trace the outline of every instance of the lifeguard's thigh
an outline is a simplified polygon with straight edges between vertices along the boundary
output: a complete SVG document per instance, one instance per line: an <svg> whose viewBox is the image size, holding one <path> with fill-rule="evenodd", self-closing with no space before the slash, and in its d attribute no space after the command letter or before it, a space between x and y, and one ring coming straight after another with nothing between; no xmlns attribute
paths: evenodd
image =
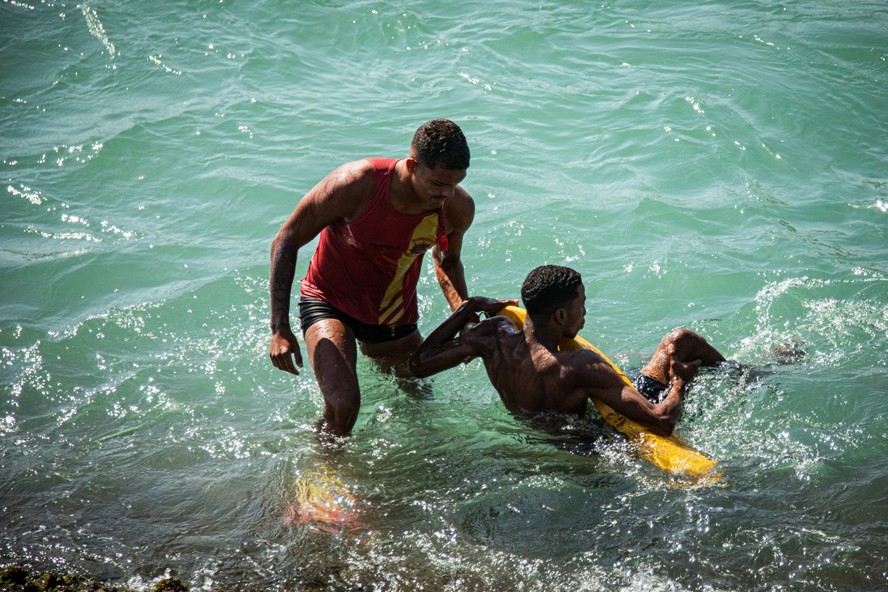
<svg viewBox="0 0 888 592"><path fill-rule="evenodd" d="M307 352L317 381L327 403L351 401L358 405L360 394L356 371L357 347L353 332L338 319L328 318L316 322L309 327L304 336Z"/></svg>

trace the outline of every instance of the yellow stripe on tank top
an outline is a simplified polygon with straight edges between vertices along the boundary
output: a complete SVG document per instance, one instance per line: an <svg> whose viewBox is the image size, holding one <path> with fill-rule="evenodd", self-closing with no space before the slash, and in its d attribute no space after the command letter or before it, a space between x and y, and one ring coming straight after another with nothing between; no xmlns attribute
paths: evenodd
<svg viewBox="0 0 888 592"><path fill-rule="evenodd" d="M403 294L402 290L404 278L416 258L419 254L412 252L413 247L421 242L429 242L434 244L438 225L438 216L437 212L425 217L415 228L407 250L399 259L395 273L380 304L379 324L393 325L403 316L405 311L401 307L403 303Z"/></svg>

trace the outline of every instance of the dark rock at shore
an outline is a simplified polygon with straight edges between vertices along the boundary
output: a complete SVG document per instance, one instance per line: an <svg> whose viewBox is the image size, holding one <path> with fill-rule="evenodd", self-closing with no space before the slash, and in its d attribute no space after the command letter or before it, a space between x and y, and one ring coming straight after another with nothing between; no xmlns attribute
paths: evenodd
<svg viewBox="0 0 888 592"><path fill-rule="evenodd" d="M63 574L42 572L34 573L21 566L11 566L0 569L0 591L5 592L136 592L129 587L101 581L72 574ZM151 592L187 592L188 588L186 584L176 578L165 578L155 583L151 588Z"/></svg>

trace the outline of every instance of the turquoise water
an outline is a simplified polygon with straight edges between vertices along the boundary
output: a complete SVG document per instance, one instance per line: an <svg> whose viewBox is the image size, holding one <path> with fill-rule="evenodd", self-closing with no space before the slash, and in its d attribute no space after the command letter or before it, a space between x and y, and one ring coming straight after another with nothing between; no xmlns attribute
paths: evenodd
<svg viewBox="0 0 888 592"><path fill-rule="evenodd" d="M197 589L364 590L870 590L884 587L888 574L888 117L888 9L882 2L720 2L663 6L650 2L474 2L87 1L4 0L0 5L0 204L0 562L78 571L142 586L169 572ZM463 256L471 292L512 298L529 268L544 263L569 264L583 273L589 297L585 336L627 368L638 367L667 330L683 324L700 332L732 359L768 370L758 381L709 373L696 383L678 433L721 464L725 487L689 488L638 458L592 415L559 435L542 431L506 413L477 362L434 378L423 394L409 394L362 359L363 406L354 436L339 452L323 451L312 432L322 401L309 370L297 379L275 370L267 359L269 241L302 194L335 165L366 156L404 156L414 128L432 117L451 117L464 128L474 155L465 185L478 204ZM286 521L299 480L321 465L360 500L361 528L327 531ZM427 334L447 313L430 267L421 279L421 329ZM794 365L775 364L771 347L795 339L807 355Z"/></svg>

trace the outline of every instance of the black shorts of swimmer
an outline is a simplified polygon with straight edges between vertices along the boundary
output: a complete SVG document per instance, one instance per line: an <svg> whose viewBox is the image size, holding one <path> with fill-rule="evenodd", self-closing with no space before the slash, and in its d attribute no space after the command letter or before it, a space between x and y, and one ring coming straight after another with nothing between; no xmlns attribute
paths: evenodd
<svg viewBox="0 0 888 592"><path fill-rule="evenodd" d="M646 398L653 403L658 404L664 399L669 390L669 386L661 383L643 374L639 373L633 382L633 386Z"/></svg>
<svg viewBox="0 0 888 592"><path fill-rule="evenodd" d="M299 314L303 336L310 326L324 319L336 319L340 321L351 329L359 341L372 344L381 343L398 340L412 333L417 330L417 325L413 324L398 326L372 325L361 322L353 318L320 299L301 297L299 303Z"/></svg>

